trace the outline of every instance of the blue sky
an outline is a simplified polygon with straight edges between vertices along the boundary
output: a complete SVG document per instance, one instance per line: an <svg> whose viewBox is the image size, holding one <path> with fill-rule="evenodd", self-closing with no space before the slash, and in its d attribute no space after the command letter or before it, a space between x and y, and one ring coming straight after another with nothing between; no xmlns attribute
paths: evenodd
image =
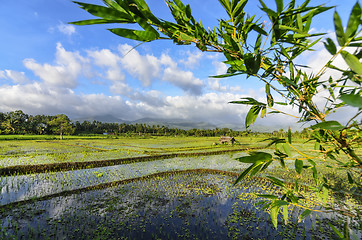
<svg viewBox="0 0 362 240"><path fill-rule="evenodd" d="M109 32L106 25L78 26L66 24L69 22L94 18L69 0L18 0L3 2L0 9L0 112L7 112L20 109L29 114L44 114L53 115L63 113L73 118L78 118L109 114L125 120L133 120L146 117L159 118L180 118L189 121L204 121L216 124L243 124L247 108L226 103L232 100L236 100L242 97L250 96L263 100L265 96L263 85L255 79L247 79L243 76L219 80L207 77L224 73L227 67L220 62L224 60L222 55L202 53L192 46L176 46L165 40L143 44L128 53L138 42L121 38ZM219 18L226 18L224 11L216 0L192 0L183 2L190 4L195 18L202 21L205 26L213 27ZM345 25L355 0L326 0L328 6L336 5ZM329 32L333 31L332 10L322 15L312 26L315 30ZM170 20L171 16L163 0L145 0L158 17ZM318 63L328 56L320 43L315 53L305 55L302 61L312 65L318 55ZM287 126L294 120L283 116L259 120L259 124ZM264 17L258 8L260 5L258 1L248 1L245 11ZM101 4L101 0L87 0L88 3ZM314 6L326 1L312 0ZM270 7L275 1L265 1Z"/></svg>

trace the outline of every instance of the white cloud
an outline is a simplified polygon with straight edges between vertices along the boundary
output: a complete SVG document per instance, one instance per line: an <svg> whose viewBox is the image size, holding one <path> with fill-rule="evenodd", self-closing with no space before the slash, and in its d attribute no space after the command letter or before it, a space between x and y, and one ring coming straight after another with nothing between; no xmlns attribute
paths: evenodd
<svg viewBox="0 0 362 240"><path fill-rule="evenodd" d="M77 52L66 51L61 44L57 44L55 64L44 63L40 64L33 59L24 60L25 66L33 72L40 80L27 81L25 73L12 70L6 70L0 71L0 78L12 79L14 85L0 85L0 111L4 112L20 109L29 114L55 114L64 113L73 118L110 114L126 120L133 120L146 117L165 118L180 118L186 121L203 121L215 124L225 124L230 123L243 125L249 106L230 104L228 102L249 96L265 103L265 94L263 89L243 89L239 86L233 86L223 85L221 79L208 79L208 93L203 92L206 85L190 71L180 68L180 61L176 62L171 55L164 53L157 57L149 55L143 55L134 49L125 57L120 54L130 48L128 45L120 45L121 52L104 49L97 51L92 50L86 51L86 56L82 56ZM133 83L127 81L127 72L138 78L143 85L159 80L165 81L173 85L170 89L174 86L181 89L188 94L180 96L169 96L169 92L149 88L137 89ZM95 88L91 81L87 83L96 94L79 94L79 89L73 91L82 75L87 75L96 77L98 82L103 82L115 96L109 96ZM258 120L256 124L269 125L283 124L287 126L295 123L296 119L287 117L283 115L277 115ZM215 68L207 69L211 72L225 73L226 65L217 63L214 58L207 58ZM289 106L281 106L277 109L298 115L298 109L293 109ZM325 57L323 52L316 52L318 57ZM316 67L318 62L313 63ZM279 101L275 96L275 101Z"/></svg>
<svg viewBox="0 0 362 240"><path fill-rule="evenodd" d="M62 33L68 36L70 36L76 32L76 31L74 26L69 24L65 24L61 22L57 25L57 29Z"/></svg>
<svg viewBox="0 0 362 240"><path fill-rule="evenodd" d="M78 78L82 71L82 65L88 62L77 52L67 52L59 42L56 48L56 65L51 65L47 63L43 64L43 65L38 63L33 59L25 59L23 62L25 67L33 71L36 76L38 76L47 84L54 86L70 88L74 88L77 86Z"/></svg>
<svg viewBox="0 0 362 240"><path fill-rule="evenodd" d="M99 51L88 51L88 55L92 58L95 65L102 67L107 69L104 74L99 74L100 77L110 80L113 83L110 87L110 91L115 94L120 94L124 95L131 91L131 89L125 82L125 76L121 69L120 64L121 57L113 53L108 49L103 49Z"/></svg>
<svg viewBox="0 0 362 240"><path fill-rule="evenodd" d="M123 56L120 59L123 68L132 75L140 80L145 87L150 86L153 79L159 76L160 69L159 62L157 58L151 55L146 55L144 56L140 55L138 51L127 44L123 44L118 47L120 52Z"/></svg>
<svg viewBox="0 0 362 240"><path fill-rule="evenodd" d="M200 79L194 77L193 73L189 71L183 71L177 68L174 68L168 67L164 70L164 74L162 80L167 81L173 84L174 85L179 87L184 90L184 91L193 95L201 95L204 84Z"/></svg>
<svg viewBox="0 0 362 240"><path fill-rule="evenodd" d="M110 90L111 92L115 94L125 95L127 96L131 91L132 93L132 88L127 84L123 82L115 82L111 85Z"/></svg>
<svg viewBox="0 0 362 240"><path fill-rule="evenodd" d="M184 64L187 68L192 69L200 65L200 61L203 55L204 54L200 51L198 51L192 52L188 51L183 55L187 55L187 57L186 59L182 59L181 58L180 63Z"/></svg>
<svg viewBox="0 0 362 240"><path fill-rule="evenodd" d="M228 67L226 64L220 61L213 61L212 63L215 68L216 71L215 72L216 74L214 75L219 75L226 74Z"/></svg>
<svg viewBox="0 0 362 240"><path fill-rule="evenodd" d="M0 78L4 78L3 79L7 78L5 72L6 71L1 71L0 69Z"/></svg>
<svg viewBox="0 0 362 240"><path fill-rule="evenodd" d="M208 81L209 88L214 91L225 92L227 91L227 87L226 86L222 86L220 83L221 79L213 78L209 78Z"/></svg>
<svg viewBox="0 0 362 240"><path fill-rule="evenodd" d="M13 70L9 70L5 69L4 71L0 71L0 78L7 79L9 79L13 81L13 83L17 84L20 83L24 83L29 81L30 80L26 77L24 72L18 72Z"/></svg>

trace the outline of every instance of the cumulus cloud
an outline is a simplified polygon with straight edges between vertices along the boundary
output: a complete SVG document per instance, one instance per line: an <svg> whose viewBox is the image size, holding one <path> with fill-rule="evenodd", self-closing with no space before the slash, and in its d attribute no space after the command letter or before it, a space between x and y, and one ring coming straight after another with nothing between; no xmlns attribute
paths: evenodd
<svg viewBox="0 0 362 240"><path fill-rule="evenodd" d="M186 67L190 69L194 69L196 67L200 65L200 61L203 55L204 54L200 51L197 51L193 52L187 51L184 55L188 56L187 57L186 59L181 59L180 62L181 63L186 66Z"/></svg>
<svg viewBox="0 0 362 240"><path fill-rule="evenodd" d="M108 49L103 49L99 51L88 51L88 56L92 58L95 65L101 67L105 69L105 74L99 74L100 77L111 81L113 83L110 87L110 91L115 94L126 94L132 90L125 82L125 76L120 66L121 58L120 56L112 52Z"/></svg>
<svg viewBox="0 0 362 240"><path fill-rule="evenodd" d="M36 76L38 76L47 84L54 86L70 88L75 88L78 82L78 78L82 71L82 65L87 61L77 52L72 52L66 51L60 43L58 43L56 49L56 61L55 65L51 65L47 63L43 64L39 64L33 59L25 59L23 62L25 67L33 71Z"/></svg>
<svg viewBox="0 0 362 240"><path fill-rule="evenodd" d="M223 124L230 123L242 126L250 106L228 104L228 102L249 96L265 103L265 94L263 89L241 89L241 87L224 85L220 79L209 79L206 87L203 81L196 77L192 71L181 67L186 65L178 60L172 54L164 53L157 57L141 53L133 50L124 57L124 52L130 48L128 45L120 45L117 52L108 49L94 50L89 50L83 55L77 52L66 51L60 43L56 46L56 56L53 64L47 63L40 64L34 59L23 60L25 67L33 71L38 80L29 81L25 73L20 71L8 70L0 71L0 78L11 79L14 85L0 85L0 111L4 112L19 109L31 114L54 114L64 113L73 118L110 114L126 120L134 120L146 117L182 119L186 121L203 121L215 124ZM79 93L77 86L79 79L83 76L87 77L86 72L107 85L111 93L101 92L91 81L87 82L93 89L94 93ZM188 94L170 96L169 92L148 87L139 89L127 79L131 75L145 86L161 80L171 84L170 89L179 88ZM282 124L289 125L295 122L295 118L289 118L284 115L270 116L263 119L258 119L256 124L269 125ZM215 58L206 58L214 68L208 68L210 75L214 73L221 74L226 72L226 64L218 64ZM280 106L279 110L298 115L298 109L293 109L289 106ZM276 97L274 101L281 101ZM204 91L208 87L208 92Z"/></svg>
<svg viewBox="0 0 362 240"><path fill-rule="evenodd" d="M123 56L120 58L123 68L127 70L130 74L134 76L142 82L146 87L151 85L153 79L159 76L160 68L159 64L159 60L155 57L151 55L142 56L136 49L132 49L131 45L125 44L119 45L118 49Z"/></svg>
<svg viewBox="0 0 362 240"><path fill-rule="evenodd" d="M182 89L186 92L192 95L201 95L204 84L200 79L194 77L193 73L189 71L183 71L177 68L173 68L169 67L164 70L164 74L162 80L167 81L171 83L176 86L180 87Z"/></svg>
<svg viewBox="0 0 362 240"><path fill-rule="evenodd" d="M3 70L5 71L0 71L0 78L9 79L13 81L13 82L17 84L18 83L24 83L29 81L30 80L26 77L24 72L19 72L12 70Z"/></svg>
<svg viewBox="0 0 362 240"><path fill-rule="evenodd" d="M57 29L62 33L68 36L70 36L76 32L76 31L74 26L69 24L65 24L61 22L57 25Z"/></svg>

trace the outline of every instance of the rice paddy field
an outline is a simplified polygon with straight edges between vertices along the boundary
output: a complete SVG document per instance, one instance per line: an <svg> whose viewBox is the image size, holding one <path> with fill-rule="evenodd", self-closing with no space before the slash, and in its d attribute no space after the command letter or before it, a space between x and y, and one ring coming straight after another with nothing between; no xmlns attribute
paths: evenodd
<svg viewBox="0 0 362 240"><path fill-rule="evenodd" d="M0 239L332 239L336 237L328 224L343 230L344 218L334 213L325 213L315 212L299 223L297 216L301 209L295 208L289 210L290 221L286 224L280 217L277 230L273 225L268 212L257 204L262 200L254 194L277 194L280 190L264 177L270 175L287 180L294 178L294 171L285 172L278 164L273 164L261 175L243 180L240 184L234 186L235 179L248 165L235 160L251 151L266 151L272 153L275 147L266 148L267 143L256 137L239 137L235 145L219 145L217 137L120 137L116 138L96 137L70 138L65 140L24 138L0 139ZM361 208L362 204L361 193L352 196L343 194L329 196L331 201L338 197L348 207L357 211L360 215L349 223L351 236L360 239L362 230ZM343 172L332 172L325 162L321 162L320 171L329 176L335 186L345 188L348 181ZM297 149L312 151L313 147L300 138L295 145ZM306 171L303 176L303 183L309 185L313 178ZM319 209L317 198L310 193L314 203L308 206L313 209ZM287 167L293 171L294 161L286 161ZM296 150L292 156L299 155Z"/></svg>

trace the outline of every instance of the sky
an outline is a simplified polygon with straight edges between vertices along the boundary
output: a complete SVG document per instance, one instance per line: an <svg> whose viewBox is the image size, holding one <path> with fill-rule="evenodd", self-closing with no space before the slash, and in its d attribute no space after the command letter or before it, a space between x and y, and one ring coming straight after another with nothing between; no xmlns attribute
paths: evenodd
<svg viewBox="0 0 362 240"><path fill-rule="evenodd" d="M69 0L15 0L2 2L0 9L0 112L21 110L30 115L44 114L48 115L67 114L72 120L91 116L110 115L128 121L144 118L183 119L187 121L243 125L248 107L227 103L245 97L253 97L261 101L265 101L264 85L258 80L242 76L225 79L216 79L209 76L225 73L227 66L221 62L225 60L222 54L201 52L193 46L178 46L167 40L163 40L142 44L131 51L139 42L122 38L107 31L108 25L77 26L68 24L69 22L95 18ZM217 19L227 17L217 0L184 0L190 5L195 19L212 28L217 25ZM312 0L312 5L318 5L326 2L328 6L336 6L345 26L348 19L349 13L355 3L354 0L332 0L328 1ZM316 71L329 56L321 43L315 47L316 51L304 55L302 59L306 65L311 65ZM326 31L333 39L333 9L320 15L318 21L312 22L312 31ZM287 127L294 123L296 119L283 116L272 116L257 120L257 124ZM155 15L168 20L172 19L164 0L145 0ZM259 1L251 0L246 6L246 12L265 17L259 9ZM102 0L87 0L88 3L102 4ZM353 113L348 110L341 110L340 116ZM265 0L268 6L274 6L274 1ZM297 113L297 109L289 109L293 113Z"/></svg>

